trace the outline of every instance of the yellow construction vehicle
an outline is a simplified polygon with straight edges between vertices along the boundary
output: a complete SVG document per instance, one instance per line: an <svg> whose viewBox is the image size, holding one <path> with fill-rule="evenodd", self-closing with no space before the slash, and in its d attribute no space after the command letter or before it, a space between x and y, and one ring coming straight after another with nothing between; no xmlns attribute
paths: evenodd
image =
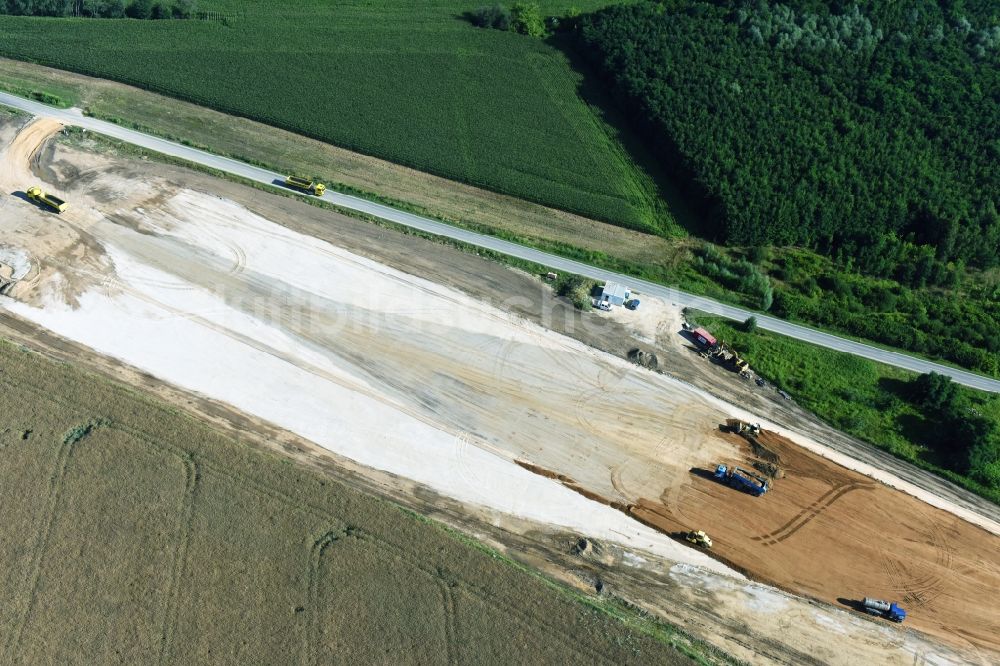
<svg viewBox="0 0 1000 666"><path fill-rule="evenodd" d="M737 419L726 419L726 429L730 432L738 434L748 434L756 436L760 434L761 428L760 424L754 424Z"/></svg>
<svg viewBox="0 0 1000 666"><path fill-rule="evenodd" d="M315 182L311 180L295 176L287 176L285 180L286 186L312 194L316 196L323 196L326 188L324 184Z"/></svg>
<svg viewBox="0 0 1000 666"><path fill-rule="evenodd" d="M700 530L698 531L688 531L684 536L687 541L695 545L710 548L712 547L712 541L705 532Z"/></svg>
<svg viewBox="0 0 1000 666"><path fill-rule="evenodd" d="M45 193L39 186L31 186L26 192L27 196L33 200L48 206L60 213L68 208L68 204L62 199L50 194Z"/></svg>

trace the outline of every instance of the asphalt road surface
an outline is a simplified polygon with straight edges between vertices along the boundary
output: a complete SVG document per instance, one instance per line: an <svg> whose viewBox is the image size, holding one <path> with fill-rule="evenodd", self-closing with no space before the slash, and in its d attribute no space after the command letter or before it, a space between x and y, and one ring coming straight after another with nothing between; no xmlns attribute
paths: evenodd
<svg viewBox="0 0 1000 666"><path fill-rule="evenodd" d="M602 281L614 281L626 284L635 292L656 296L677 304L739 321L755 315L760 328L782 334L828 348L852 354L919 373L935 372L949 376L958 383L989 392L1000 392L1000 381L970 372L847 339L766 315L684 292L677 289L649 282L443 223L350 195L328 191L323 199L339 206L437 235L444 236L546 266L558 271L574 273ZM67 125L74 125L145 148L269 185L283 185L285 175L156 137L104 121L84 116L79 109L59 109L9 94L0 92L0 103L35 115L52 117Z"/></svg>

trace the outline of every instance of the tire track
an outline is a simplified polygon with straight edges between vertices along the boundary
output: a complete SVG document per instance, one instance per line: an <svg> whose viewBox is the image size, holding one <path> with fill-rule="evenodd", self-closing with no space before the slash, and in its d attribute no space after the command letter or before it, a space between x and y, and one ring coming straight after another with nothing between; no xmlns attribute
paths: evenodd
<svg viewBox="0 0 1000 666"><path fill-rule="evenodd" d="M31 560L22 587L22 596L27 593L26 599L5 646L5 650L8 663L15 663L15 656L22 640L24 631L29 622L36 605L42 564L48 546L56 516L56 512L62 492L63 484L75 444L81 440L67 435L59 448L53 470L50 476L45 504L42 511L41 520L42 525L38 539L32 551Z"/></svg>
<svg viewBox="0 0 1000 666"><path fill-rule="evenodd" d="M459 665L457 638L455 618L455 601L449 585L444 581L440 579L439 584L443 599L445 618L446 652L448 664Z"/></svg>
<svg viewBox="0 0 1000 666"><path fill-rule="evenodd" d="M319 632L317 624L317 618L319 606L320 569L323 552L339 538L341 534L335 531L328 531L313 542L310 549L307 579L307 592L306 625L303 631L302 663L308 666L319 663L318 656L316 652L319 641Z"/></svg>
<svg viewBox="0 0 1000 666"><path fill-rule="evenodd" d="M448 663L457 663L454 618L454 601L450 591L448 582L443 579L439 571L433 570L406 557L400 555L401 550L386 542L359 529L349 529L339 532L328 532L315 541L310 551L310 562L308 578L309 607L307 611L309 617L304 648L305 662L306 666L311 666L319 663L316 647L319 643L316 623L320 602L320 569L322 556L326 549L344 537L352 537L360 547L367 549L383 560L395 560L422 574L439 588L444 622L441 627Z"/></svg>
<svg viewBox="0 0 1000 666"><path fill-rule="evenodd" d="M953 573L954 549L941 523L929 511L923 510L929 530L928 536L930 543L934 550L934 560L933 564L913 563L909 565L919 567L915 573L910 571L906 564L885 550L880 549L882 567L890 581L893 590L900 594L903 602L919 608L925 607L945 592L947 584L945 572Z"/></svg>
<svg viewBox="0 0 1000 666"><path fill-rule="evenodd" d="M763 546L773 546L789 538L824 512L838 500L847 494L857 490L873 490L875 485L865 482L853 482L848 484L833 488L802 510L794 517L776 530L766 534L752 537L754 541L763 542Z"/></svg>
<svg viewBox="0 0 1000 666"><path fill-rule="evenodd" d="M178 541L169 579L163 623L160 635L160 647L158 663L163 664L170 662L171 643L175 632L179 606L178 599L184 574L187 567L187 557L192 529L195 501L201 474L199 466L191 454L179 456L185 471L185 487L179 512Z"/></svg>
<svg viewBox="0 0 1000 666"><path fill-rule="evenodd" d="M505 601L500 597L492 594L462 578L462 589L486 605L498 607L508 616L516 619L529 629L543 628L547 635L563 645L568 654L575 654L579 646L555 625L542 618L528 614L522 609ZM351 535L372 548L390 551L393 558L437 580L441 580L439 572L431 570L418 561L413 559L412 555L399 546L375 535L360 531ZM600 655L591 655L594 662L612 666L613 662Z"/></svg>

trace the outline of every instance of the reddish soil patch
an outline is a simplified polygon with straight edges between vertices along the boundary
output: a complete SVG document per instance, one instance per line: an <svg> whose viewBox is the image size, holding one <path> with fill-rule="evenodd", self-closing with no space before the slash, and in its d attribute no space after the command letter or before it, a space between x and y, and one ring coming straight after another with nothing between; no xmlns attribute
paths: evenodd
<svg viewBox="0 0 1000 666"><path fill-rule="evenodd" d="M630 510L635 517L667 533L690 529L705 529L714 540L713 555L757 580L835 604L852 607L865 595L899 602L909 613L907 625L955 645L1000 648L1000 618L994 594L1000 587L1000 563L997 556L1000 539L979 528L862 475L842 468L765 430L759 441L780 457L785 477L773 483L770 491L759 498L734 490L710 478L711 470L694 471L672 507L659 500L641 499ZM754 460L749 445L742 443L745 461L735 461L743 467ZM732 441L743 441L739 436L719 433Z"/></svg>

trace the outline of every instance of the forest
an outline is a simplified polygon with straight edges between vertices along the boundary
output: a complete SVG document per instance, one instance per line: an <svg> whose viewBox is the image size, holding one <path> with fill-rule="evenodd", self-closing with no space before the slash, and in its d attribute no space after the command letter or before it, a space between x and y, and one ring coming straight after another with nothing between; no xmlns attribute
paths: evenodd
<svg viewBox="0 0 1000 666"><path fill-rule="evenodd" d="M968 267L986 271L1000 264L1000 4L986 0L908 0L904 2L787 0L783 3L682 0L614 6L580 18L574 31L577 48L588 55L623 109L656 146L659 160L686 188L706 218L706 237L735 246L795 246L823 253L843 268L910 287L955 287Z"/></svg>

